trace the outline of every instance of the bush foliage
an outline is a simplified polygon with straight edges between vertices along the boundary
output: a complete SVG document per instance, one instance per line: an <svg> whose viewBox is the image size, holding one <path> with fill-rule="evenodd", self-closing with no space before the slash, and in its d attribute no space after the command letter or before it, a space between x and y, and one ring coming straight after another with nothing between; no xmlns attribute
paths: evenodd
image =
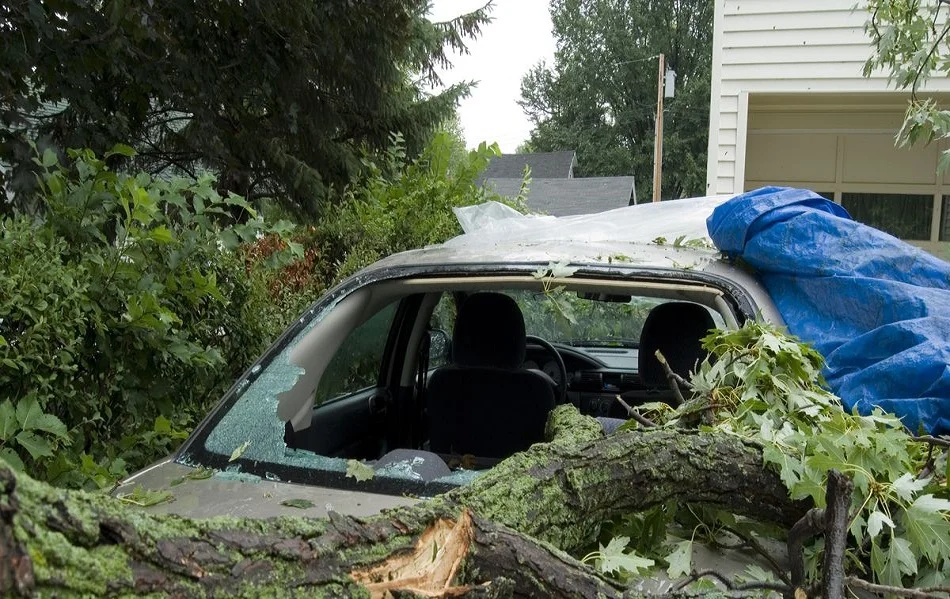
<svg viewBox="0 0 950 599"><path fill-rule="evenodd" d="M86 150L68 152L70 164L64 167L49 149L34 160L42 175L36 199L38 217L20 214L0 220L0 457L38 477L63 486L109 486L116 478L172 450L234 380L294 318L328 286L387 254L445 240L461 231L450 208L482 201L486 194L474 183L498 147L484 145L460 157L449 134L438 134L419 158L408 161L398 136L380 164L364 158L365 177L343 193L340 201L314 225L296 229L284 220L270 225L239 195L219 196L213 177L169 180L111 170L106 163L134 153L123 145L101 158Z"/></svg>
<svg viewBox="0 0 950 599"><path fill-rule="evenodd" d="M490 199L508 201L486 191L475 183L492 157L501 154L497 144L488 145L482 142L477 149L459 155L455 146L455 138L445 131L435 135L419 157L407 163L404 144L400 136L394 136L391 146L378 163L365 159L366 174L359 184L347 189L341 202L337 203L322 220L310 242L319 247L329 269L328 282L347 276L389 254L442 242L462 232L451 208L476 204Z"/></svg>
<svg viewBox="0 0 950 599"><path fill-rule="evenodd" d="M246 276L245 263L234 249L265 232L286 234L289 226L268 227L239 196L219 197L210 178L168 181L147 176L115 173L89 151L70 151L71 166L61 166L55 154L48 150L36 161L43 173L38 199L43 206L40 217L16 216L5 219L0 227L0 407L0 452L10 463L27 465L31 473L59 484L80 485L124 471L126 461L137 467L182 437L174 431L190 427L227 383L259 353L274 331L264 318L269 300L261 275ZM131 154L131 150L120 146L113 152Z"/></svg>

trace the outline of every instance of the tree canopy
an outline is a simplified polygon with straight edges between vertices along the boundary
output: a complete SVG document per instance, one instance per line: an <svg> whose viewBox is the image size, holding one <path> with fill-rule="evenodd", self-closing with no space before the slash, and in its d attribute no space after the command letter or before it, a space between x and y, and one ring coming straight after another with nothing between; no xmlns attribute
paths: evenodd
<svg viewBox="0 0 950 599"><path fill-rule="evenodd" d="M662 3L645 0L551 0L551 12L557 49L553 65L538 64L523 77L521 105L534 124L529 143L535 151L575 149L578 155L576 176L600 176L635 175L641 190L649 192L652 177L657 80L657 54L665 53L668 67L676 72L676 97L666 102L665 115L663 198L681 197L704 192L708 132L713 4L708 0L677 0Z"/></svg>
<svg viewBox="0 0 950 599"><path fill-rule="evenodd" d="M209 170L218 176L219 188L251 198L272 194L294 210L317 214L330 188L345 186L359 169L361 153L388 147L391 133L401 133L411 153L418 153L432 132L453 112L458 99L468 93L468 84L453 85L436 94L426 91L439 82L436 67L446 65L449 50L465 50L465 42L487 22L491 5L443 24L427 20L428 0L382 0L365 4L342 0L271 2L252 0L238 3L167 0L161 2L26 0L0 4L0 181L11 191L22 191L34 185L28 139L59 149L82 147L101 154L118 142L136 146L138 164L153 173L167 171L193 176Z"/></svg>
<svg viewBox="0 0 950 599"><path fill-rule="evenodd" d="M866 27L871 37L874 49L864 68L864 75L869 77L877 68L886 71L894 88L911 92L903 126L896 139L900 145L912 145L918 142L929 143L950 136L950 111L932 98L917 95L931 78L950 76L950 9L945 1L931 2L916 0L870 0L867 5L871 15ZM941 171L950 166L950 152L945 151L940 164Z"/></svg>

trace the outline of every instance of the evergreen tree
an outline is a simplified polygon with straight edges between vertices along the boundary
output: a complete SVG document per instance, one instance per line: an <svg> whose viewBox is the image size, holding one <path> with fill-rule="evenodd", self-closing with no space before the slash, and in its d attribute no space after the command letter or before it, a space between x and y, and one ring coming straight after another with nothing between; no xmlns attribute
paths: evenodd
<svg viewBox="0 0 950 599"><path fill-rule="evenodd" d="M447 51L461 50L488 20L490 6L443 24L427 20L428 0L349 0L225 1L165 0L154 2L59 0L21 0L0 4L0 180L10 192L32 187L30 138L53 148L87 147L101 153L119 142L135 145L141 166L151 171L190 174L206 169L216 173L222 189L252 198L273 195L294 211L316 214L332 188L346 185L361 166L361 154L387 146L392 132L402 133L410 152L417 152L468 91L466 84L452 86L437 94L426 91L439 83L435 68L447 65Z"/></svg>

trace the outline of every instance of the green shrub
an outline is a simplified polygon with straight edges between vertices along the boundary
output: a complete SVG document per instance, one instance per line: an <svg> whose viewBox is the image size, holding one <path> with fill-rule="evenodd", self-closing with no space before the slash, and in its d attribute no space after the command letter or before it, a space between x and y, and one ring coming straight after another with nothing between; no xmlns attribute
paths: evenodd
<svg viewBox="0 0 950 599"><path fill-rule="evenodd" d="M143 175L117 174L89 151L70 151L71 165L67 170L49 150L37 162L43 170L39 217L16 216L0 222L0 456L15 464L24 464L34 476L70 486L105 484L127 468L139 467L171 448L217 399L223 389L260 353L276 332L263 262L249 266L238 246L257 240L261 233L288 234L289 226L267 227L241 197L219 197L210 178L168 181ZM303 249L292 243L266 260L270 266ZM131 149L119 146L115 152L131 155Z"/></svg>
<svg viewBox="0 0 950 599"><path fill-rule="evenodd" d="M19 215L0 222L0 458L29 470L35 476L63 486L107 486L118 477L172 450L249 363L329 285L388 254L440 242L461 232L451 208L498 198L476 185L478 175L499 151L493 144L459 155L451 134L437 134L418 160L407 161L400 137L378 161L365 160L366 173L317 224L292 234L289 224L268 226L241 197L219 195L210 176L196 181L156 179L145 174L115 173L89 151L70 151L67 169L50 150L36 161L43 175L36 204L42 207L37 218ZM131 155L132 149L119 145L112 154Z"/></svg>
<svg viewBox="0 0 950 599"><path fill-rule="evenodd" d="M454 151L455 143L451 133L437 133L418 159L406 163L401 138L395 135L393 146L383 157L380 164L365 160L367 174L361 182L345 192L343 201L329 209L306 244L318 247L323 257L328 284L340 280L377 260L390 254L442 242L462 232L452 209L495 199L518 207L518 202L504 199L483 189L477 182L479 174L484 170L491 158L500 154L497 144L484 144L460 157Z"/></svg>

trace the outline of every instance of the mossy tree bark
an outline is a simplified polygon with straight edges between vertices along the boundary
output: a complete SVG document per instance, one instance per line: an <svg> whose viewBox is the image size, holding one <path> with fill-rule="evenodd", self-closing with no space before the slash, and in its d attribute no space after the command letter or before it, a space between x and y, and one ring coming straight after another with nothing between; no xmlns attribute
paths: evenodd
<svg viewBox="0 0 950 599"><path fill-rule="evenodd" d="M283 518L262 521L229 519L192 520L171 516L155 516L101 495L60 491L0 466L0 594L17 596L86 594L113 595L155 593L167 595L265 595L354 596L391 592L435 596L624 596L625 592L564 553L594 541L604 520L672 500L720 505L736 513L791 526L809 507L791 502L779 478L763 467L759 449L727 435L686 431L656 430L626 432L603 437L596 422L568 408L556 410L549 424L552 441L511 457L469 486L415 506L392 510L365 521L334 514L327 520Z"/></svg>

